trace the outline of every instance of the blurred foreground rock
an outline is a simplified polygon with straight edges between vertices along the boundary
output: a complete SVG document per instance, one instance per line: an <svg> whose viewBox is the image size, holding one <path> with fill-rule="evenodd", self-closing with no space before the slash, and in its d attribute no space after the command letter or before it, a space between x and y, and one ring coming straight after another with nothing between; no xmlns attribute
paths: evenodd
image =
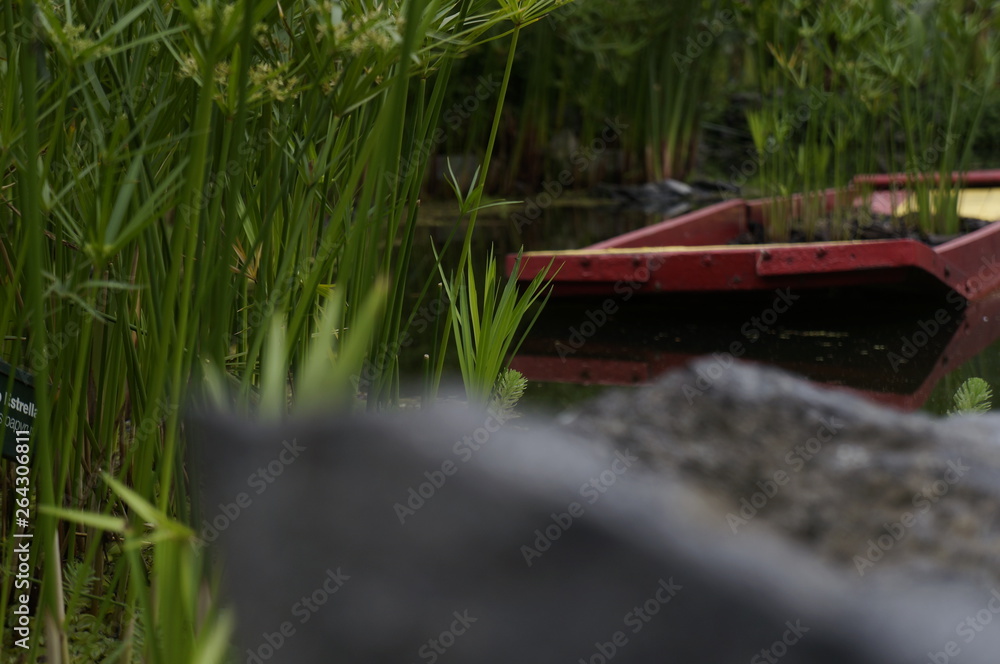
<svg viewBox="0 0 1000 664"><path fill-rule="evenodd" d="M612 394L554 426L453 413L429 413L373 419L334 417L267 427L220 417L194 423L205 489L203 539L221 542L227 589L238 611L240 662L570 662L797 663L994 662L1000 649L1000 592L997 588L998 419L991 416L944 421L892 413L843 394L821 391L779 372L737 365L698 387L705 364L671 375L659 386Z"/></svg>
<svg viewBox="0 0 1000 664"><path fill-rule="evenodd" d="M634 452L660 476L677 478L718 500L718 521L735 533L769 528L805 546L820 557L857 576L876 581L896 573L931 575L940 579L963 578L991 587L1000 581L1000 415L970 416L941 419L889 410L843 392L819 388L780 371L737 364L727 368L710 359L668 376L658 385L642 390L610 393L573 420L570 430L597 433Z"/></svg>

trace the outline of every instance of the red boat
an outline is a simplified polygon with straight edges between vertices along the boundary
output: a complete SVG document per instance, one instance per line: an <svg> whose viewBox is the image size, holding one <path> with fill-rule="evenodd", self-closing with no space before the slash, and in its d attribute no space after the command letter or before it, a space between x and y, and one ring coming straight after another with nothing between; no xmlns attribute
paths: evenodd
<svg viewBox="0 0 1000 664"><path fill-rule="evenodd" d="M777 365L823 383L839 386L906 410L919 408L939 380L1000 337L1000 224L990 224L935 246L911 239L773 244L731 244L757 227L768 226L769 200L731 200L578 250L525 252L519 279L528 281L551 264L556 268L553 296L511 365L532 380L595 384L635 385L651 382L657 375L697 357L714 356L722 365L736 358ZM826 209L844 201L883 214L897 214L912 201L903 175L857 177L849 189L824 193ZM962 177L964 205L959 214L989 221L1000 220L1000 170L971 172ZM507 256L508 273L514 268L516 256Z"/></svg>
<svg viewBox="0 0 1000 664"><path fill-rule="evenodd" d="M969 301L978 299L1000 286L1000 224L990 224L934 247L914 239L900 239L762 244L735 244L739 238L769 224L770 200L733 199L577 250L525 252L518 280L527 281L553 263L553 295L612 294L625 290L636 293L758 291L792 287L798 289L877 286L923 293L936 286L956 292ZM907 175L858 176L846 190L831 190L820 195L828 212L839 202L848 201L855 206L867 205L875 213L894 213L911 198L906 188ZM1000 188L1000 170L969 172L961 176L963 194L969 192L970 202L981 210L977 217L989 222L1000 218ZM796 215L803 199L798 195L790 200L791 214ZM513 269L516 256L507 256L508 275Z"/></svg>

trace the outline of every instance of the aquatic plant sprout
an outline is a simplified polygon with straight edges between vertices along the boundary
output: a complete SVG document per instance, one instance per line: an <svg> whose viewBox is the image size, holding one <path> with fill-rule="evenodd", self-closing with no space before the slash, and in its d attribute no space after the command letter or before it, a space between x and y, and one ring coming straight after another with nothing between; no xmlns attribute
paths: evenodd
<svg viewBox="0 0 1000 664"><path fill-rule="evenodd" d="M519 293L518 277L521 258L519 254L513 270L501 288L497 263L491 251L487 262L481 287L477 282L472 262L466 262L466 271L447 278L442 269L441 277L450 303L452 328L454 334L458 360L469 401L484 406L489 405L495 395L509 393L511 388L505 388L506 381L500 381L510 357L516 353L548 298L550 275L548 269L540 271ZM537 304L534 316L525 327L522 322L532 307Z"/></svg>
<svg viewBox="0 0 1000 664"><path fill-rule="evenodd" d="M992 409L992 389L986 381L977 377L972 377L963 382L953 395L953 407L948 414L977 413L985 413Z"/></svg>

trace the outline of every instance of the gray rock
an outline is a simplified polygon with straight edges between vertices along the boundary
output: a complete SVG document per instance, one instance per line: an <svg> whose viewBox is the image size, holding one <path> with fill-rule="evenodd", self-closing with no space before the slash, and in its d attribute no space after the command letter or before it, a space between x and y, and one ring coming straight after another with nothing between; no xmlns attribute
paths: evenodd
<svg viewBox="0 0 1000 664"><path fill-rule="evenodd" d="M937 419L921 414L904 414L881 407L845 392L822 389L774 369L709 359L672 374L648 389L613 393L589 407L569 427L581 432L597 431L637 452L651 468L703 490L720 501L719 519L734 533L770 527L857 576L876 580L899 571L933 574L945 580L961 576L988 588L1000 583L1000 418L992 415Z"/></svg>
<svg viewBox="0 0 1000 664"><path fill-rule="evenodd" d="M496 421L447 412L375 418L338 416L266 426L215 415L193 423L205 488L203 538L219 541L227 589L239 614L240 662L569 662L844 663L944 662L960 655L962 664L993 663L1000 644L995 626L981 624L1000 613L1000 597L971 584L943 585L941 556L959 550L959 574L988 560L987 553L940 543L931 553L906 542L919 539L916 526L863 578L851 568L852 543L865 535L844 530L842 520L875 529L881 517L863 515L865 499L878 514L892 514L923 481L940 476L953 456L979 461L936 504L922 528L945 527L943 539L970 526L947 523L941 508L958 497L971 509L986 509L993 476L986 468L985 420L949 423L897 415L841 395L822 392L780 373L736 366L689 405L682 389L697 373L679 373L654 387L607 397L561 428L517 420L494 432ZM790 445L814 436L824 421L843 420L832 439L735 536L724 518ZM931 577L903 575L903 561L928 561ZM906 583L867 583L891 563ZM914 438L958 430L941 448ZM976 521L986 536L993 513ZM811 506L796 508L795 491Z"/></svg>

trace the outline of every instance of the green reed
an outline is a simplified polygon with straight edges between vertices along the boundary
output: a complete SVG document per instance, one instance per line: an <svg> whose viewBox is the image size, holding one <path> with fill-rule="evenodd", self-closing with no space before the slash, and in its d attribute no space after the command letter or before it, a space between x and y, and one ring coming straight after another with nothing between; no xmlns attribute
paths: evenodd
<svg viewBox="0 0 1000 664"><path fill-rule="evenodd" d="M689 0L667 4L643 0L586 0L558 9L525 39L513 67L511 93L519 103L507 110L509 131L502 146L503 167L497 180L505 191L517 186L532 188L569 167L575 168L575 185L581 186L616 177L639 180L688 177L695 167L700 124L709 105L718 101L717 91L724 86L725 72L719 60L734 39L736 16L732 2ZM593 165L586 157L588 144L601 135L609 120L616 120L629 129L614 139L615 158L609 153ZM477 73L484 67L498 67L508 51L497 49L476 54L462 69ZM453 153L482 142L491 127L471 127L468 142L449 146ZM587 169L579 168L579 161L588 161Z"/></svg>
<svg viewBox="0 0 1000 664"><path fill-rule="evenodd" d="M776 208L770 231L776 237L786 237L793 227L812 237L821 216L827 218L833 238L843 237L846 214L836 211L832 215L808 201L819 201L818 193L829 186L844 187L854 174L883 170L904 170L918 203L913 213L925 233L957 233L956 192L950 174L967 170L986 100L995 97L998 47L997 15L988 7L945 1L926 3L882 0L876 3L847 2L810 5L798 3L763 3L743 13L745 29L753 36L755 61L754 73L762 102L748 119L758 150L770 140L768 164L761 168L759 180L766 194L781 199L796 191L803 191L805 202L800 219L789 219ZM823 104L801 106L804 99L822 97Z"/></svg>
<svg viewBox="0 0 1000 664"><path fill-rule="evenodd" d="M0 289L0 356L33 372L39 412L32 435L35 533L32 564L39 600L27 660L44 652L49 661L225 661L231 620L218 603L192 508L182 413L187 404L227 392L240 410L276 416L327 398L347 409L365 397L370 407L389 407L398 397L398 358L409 315L409 264L416 244L416 210L429 149L439 142L440 115L453 61L481 43L540 20L556 3L415 0L389 3L240 0L234 3L148 0L123 8L112 1L5 2L0 59ZM12 604L13 541L4 522L0 612L7 616ZM11 499L14 477L7 471L0 482L1 499ZM93 620L73 618L80 606Z"/></svg>

